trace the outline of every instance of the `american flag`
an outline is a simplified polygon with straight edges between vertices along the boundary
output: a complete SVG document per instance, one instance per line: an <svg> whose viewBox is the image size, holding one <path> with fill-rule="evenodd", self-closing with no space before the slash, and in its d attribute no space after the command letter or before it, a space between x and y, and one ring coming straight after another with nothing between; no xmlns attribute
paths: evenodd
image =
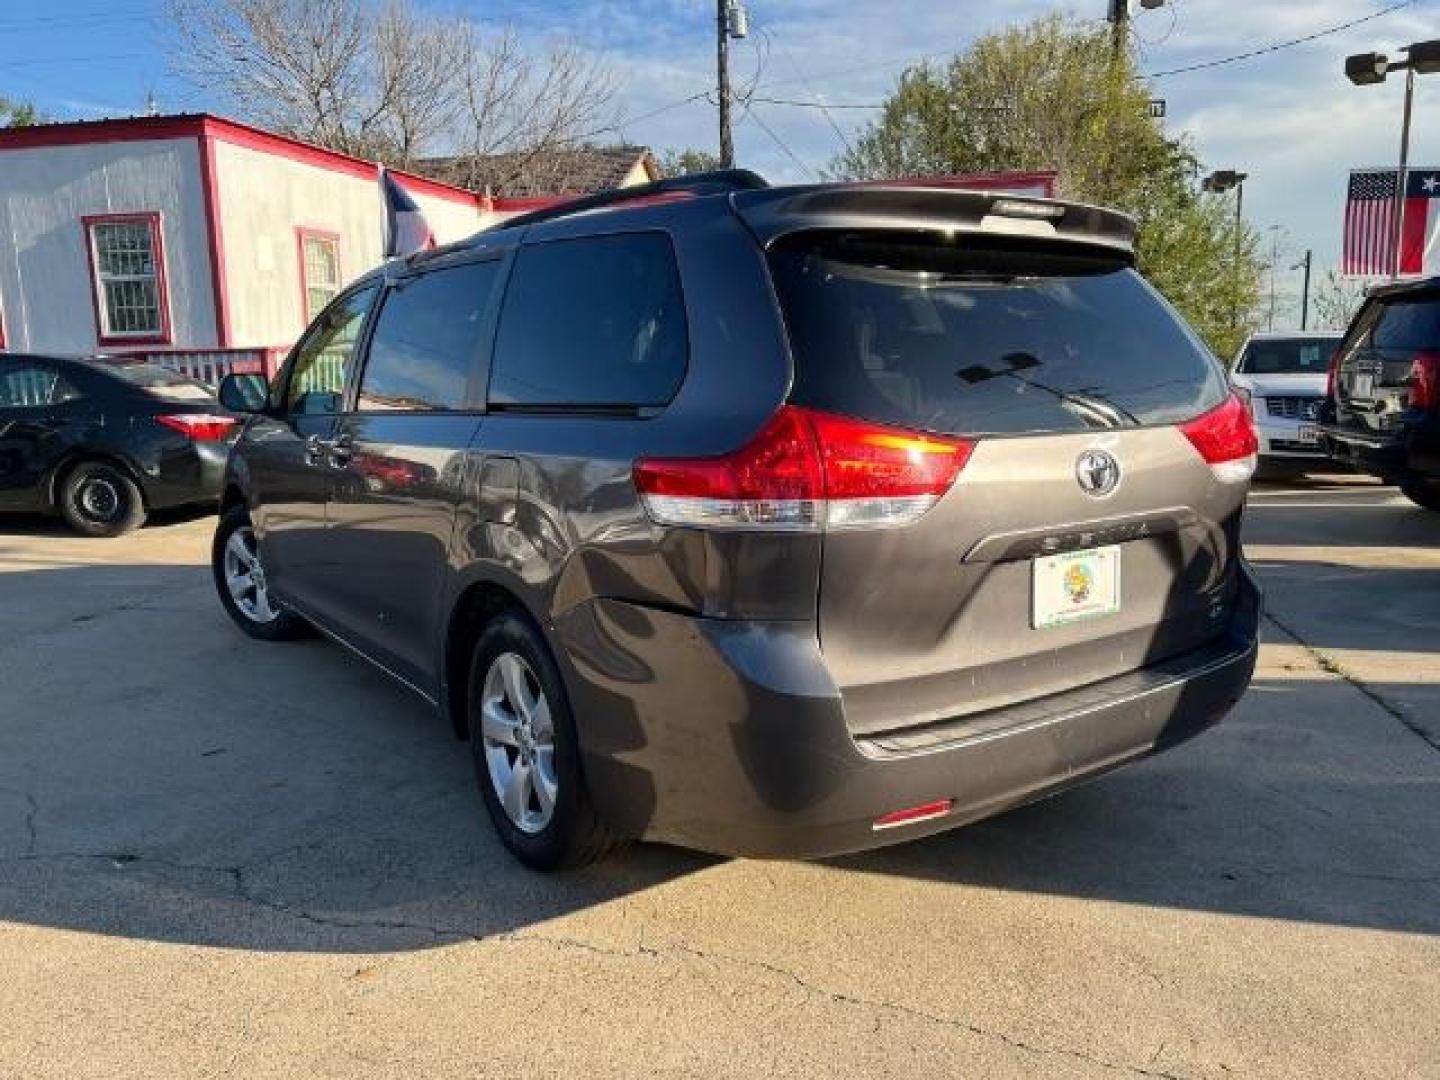
<svg viewBox="0 0 1440 1080"><path fill-rule="evenodd" d="M1374 170L1370 171L1352 171L1346 204L1342 261L1342 273L1349 275L1388 275L1394 270L1394 228L1397 170Z"/></svg>
<svg viewBox="0 0 1440 1080"><path fill-rule="evenodd" d="M1394 236L1397 170L1352 170L1345 209L1342 273L1357 276L1389 275L1396 270ZM1405 211L1399 270L1401 274L1435 273L1440 256L1436 243L1437 202L1440 198L1440 169L1409 169L1407 173Z"/></svg>

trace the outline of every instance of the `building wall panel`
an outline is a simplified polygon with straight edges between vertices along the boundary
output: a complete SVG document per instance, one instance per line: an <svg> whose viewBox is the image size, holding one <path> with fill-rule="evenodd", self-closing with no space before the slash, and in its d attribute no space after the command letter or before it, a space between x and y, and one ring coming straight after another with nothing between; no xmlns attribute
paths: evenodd
<svg viewBox="0 0 1440 1080"><path fill-rule="evenodd" d="M358 168L336 169L220 140L215 143L216 188L224 248L232 343L240 347L292 343L306 325L297 232L302 229L338 235L342 281L350 282L383 261L383 207L378 180ZM476 206L417 192L415 197L441 244L462 238L478 230L481 218Z"/></svg>
<svg viewBox="0 0 1440 1080"><path fill-rule="evenodd" d="M0 305L4 311L7 345L12 350L91 352L99 349L83 216L155 211L161 215L172 337L177 344L202 348L218 343L207 245L198 140L188 138L0 149Z"/></svg>

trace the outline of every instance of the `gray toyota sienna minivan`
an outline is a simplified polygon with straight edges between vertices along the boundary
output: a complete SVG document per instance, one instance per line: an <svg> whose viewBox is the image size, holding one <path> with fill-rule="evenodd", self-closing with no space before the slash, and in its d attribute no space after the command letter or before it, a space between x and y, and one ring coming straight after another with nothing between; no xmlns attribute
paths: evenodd
<svg viewBox="0 0 1440 1080"><path fill-rule="evenodd" d="M846 185L775 187L742 170L662 182L540 212L373 272L343 291L299 340L273 387L239 375L222 386L225 403L251 414L231 456L213 558L220 599L242 630L271 641L318 627L438 706L472 745L483 800L504 844L526 864L547 869L592 860L622 838L653 838L725 853L814 857L929 835L1040 797L1185 739L1217 721L1245 691L1256 657L1258 590L1240 554L1240 516L1257 449L1251 421L1213 357L1133 268L1133 222L1114 212L1069 203L924 186Z"/></svg>

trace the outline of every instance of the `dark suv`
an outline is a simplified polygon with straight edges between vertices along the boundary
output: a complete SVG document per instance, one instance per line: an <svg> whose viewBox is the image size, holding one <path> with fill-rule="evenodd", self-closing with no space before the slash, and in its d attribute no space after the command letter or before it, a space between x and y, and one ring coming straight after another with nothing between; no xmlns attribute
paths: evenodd
<svg viewBox="0 0 1440 1080"><path fill-rule="evenodd" d="M1331 458L1399 485L1403 493L1423 508L1440 511L1440 277L1379 287L1373 290L1351 324L1331 368L1328 401L1320 428L1322 447Z"/></svg>
<svg viewBox="0 0 1440 1080"><path fill-rule="evenodd" d="M220 597L242 629L266 639L319 627L439 706L471 741L484 800L503 841L523 862L545 868L592 859L617 838L654 838L727 853L804 857L864 848L946 829L1039 797L1181 741L1219 720L1245 690L1255 662L1258 593L1238 549L1241 512L1257 449L1251 419L1215 360L1132 267L1132 222L1116 213L1065 203L911 186L770 187L744 172L683 179L546 211L373 273L348 288L306 333L233 451L214 557ZM235 408L264 388L232 380L221 391Z"/></svg>

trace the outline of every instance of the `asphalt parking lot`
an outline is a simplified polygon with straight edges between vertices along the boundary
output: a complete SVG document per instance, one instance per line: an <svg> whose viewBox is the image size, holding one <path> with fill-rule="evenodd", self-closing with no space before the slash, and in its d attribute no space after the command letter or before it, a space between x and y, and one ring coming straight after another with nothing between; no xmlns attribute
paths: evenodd
<svg viewBox="0 0 1440 1080"><path fill-rule="evenodd" d="M1260 487L1247 520L1248 551L1268 587L1266 642L1253 690L1225 725L1183 748L1049 801L958 832L877 853L809 864L724 860L645 845L588 872L545 878L518 869L489 834L464 748L421 703L336 647L318 641L268 646L241 637L214 602L206 564L213 518L168 521L117 541L82 541L43 521L0 524L0 1077L303 1076L1155 1076L1440 1076L1440 519L1367 482L1331 478Z"/></svg>

